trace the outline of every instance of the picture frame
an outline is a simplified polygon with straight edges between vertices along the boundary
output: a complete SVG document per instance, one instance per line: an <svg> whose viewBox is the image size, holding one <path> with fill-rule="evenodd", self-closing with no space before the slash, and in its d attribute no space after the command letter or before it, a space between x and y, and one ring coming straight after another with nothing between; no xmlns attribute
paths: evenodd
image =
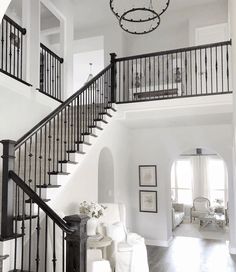
<svg viewBox="0 0 236 272"><path fill-rule="evenodd" d="M157 187L157 166L155 165L139 165L139 186L142 187Z"/></svg>
<svg viewBox="0 0 236 272"><path fill-rule="evenodd" d="M139 210L140 212L153 213L157 213L158 211L158 207L157 200L158 202L157 195L157 191L145 190L140 190L139 193Z"/></svg>

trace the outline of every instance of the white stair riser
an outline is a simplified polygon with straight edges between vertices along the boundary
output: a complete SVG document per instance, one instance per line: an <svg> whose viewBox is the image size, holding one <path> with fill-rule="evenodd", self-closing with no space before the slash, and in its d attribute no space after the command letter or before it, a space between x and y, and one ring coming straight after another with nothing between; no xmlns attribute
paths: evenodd
<svg viewBox="0 0 236 272"><path fill-rule="evenodd" d="M63 163L62 166L62 171L64 172L71 173L76 169L77 165L78 164Z"/></svg>
<svg viewBox="0 0 236 272"><path fill-rule="evenodd" d="M63 185L67 180L68 175L51 175L50 178L50 184L53 185Z"/></svg>
<svg viewBox="0 0 236 272"><path fill-rule="evenodd" d="M85 154L74 153L70 153L69 155L69 159L72 161L78 162L78 163L82 161L80 160L83 160L85 156Z"/></svg>
<svg viewBox="0 0 236 272"><path fill-rule="evenodd" d="M54 198L57 194L59 190L58 188L41 188L41 198L46 199L50 199ZM38 187L37 192L39 195L39 189Z"/></svg>

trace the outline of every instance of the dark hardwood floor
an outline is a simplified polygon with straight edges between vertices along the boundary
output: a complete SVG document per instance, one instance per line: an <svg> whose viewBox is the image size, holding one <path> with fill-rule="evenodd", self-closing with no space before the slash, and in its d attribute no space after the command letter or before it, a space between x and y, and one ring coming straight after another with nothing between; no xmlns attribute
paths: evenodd
<svg viewBox="0 0 236 272"><path fill-rule="evenodd" d="M230 255L227 246L224 241L216 240L211 240L194 238L184 237L175 237L170 247L169 248L150 246L147 247L150 270L150 272L236 272L236 255Z"/></svg>

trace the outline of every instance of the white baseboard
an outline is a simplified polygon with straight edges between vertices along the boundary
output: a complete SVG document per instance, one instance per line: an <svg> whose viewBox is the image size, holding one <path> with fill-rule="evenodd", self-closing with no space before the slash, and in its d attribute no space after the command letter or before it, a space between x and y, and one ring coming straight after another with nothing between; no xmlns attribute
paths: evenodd
<svg viewBox="0 0 236 272"><path fill-rule="evenodd" d="M169 240L159 240L145 239L146 245L155 246L165 247L169 247L173 239L172 235Z"/></svg>

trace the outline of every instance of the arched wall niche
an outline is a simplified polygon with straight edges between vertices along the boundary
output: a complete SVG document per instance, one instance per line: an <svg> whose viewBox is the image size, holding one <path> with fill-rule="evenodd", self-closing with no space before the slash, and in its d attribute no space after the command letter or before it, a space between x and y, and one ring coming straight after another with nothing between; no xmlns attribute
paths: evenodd
<svg viewBox="0 0 236 272"><path fill-rule="evenodd" d="M111 152L109 148L106 147L101 150L99 157L98 164L98 202L101 203L113 203L114 201L114 168L113 157Z"/></svg>

